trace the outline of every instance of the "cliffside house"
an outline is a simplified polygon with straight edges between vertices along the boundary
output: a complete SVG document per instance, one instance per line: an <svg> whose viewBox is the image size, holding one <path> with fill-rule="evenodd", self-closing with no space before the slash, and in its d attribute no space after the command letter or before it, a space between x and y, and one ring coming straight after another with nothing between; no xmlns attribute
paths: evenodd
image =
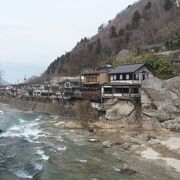
<svg viewBox="0 0 180 180"><path fill-rule="evenodd" d="M166 51L167 49L166 45L164 44L166 43L157 43L153 44L150 44L142 48L144 50L142 51L151 52L157 52Z"/></svg>
<svg viewBox="0 0 180 180"><path fill-rule="evenodd" d="M140 97L140 94L142 81L149 77L150 77L154 76L152 74L145 65L146 64L125 64L127 65L123 65L116 67L118 68L113 69L108 73L110 78L110 82L106 83L102 85L101 90L102 99L114 98L125 99L131 99L136 97Z"/></svg>
<svg viewBox="0 0 180 180"><path fill-rule="evenodd" d="M109 70L110 69L105 69L101 70L92 72L85 72L81 74L81 79L83 83L83 86L81 90L82 94L82 98L86 98L91 100L100 99L101 99L101 85L107 82L109 82L109 75L107 74Z"/></svg>

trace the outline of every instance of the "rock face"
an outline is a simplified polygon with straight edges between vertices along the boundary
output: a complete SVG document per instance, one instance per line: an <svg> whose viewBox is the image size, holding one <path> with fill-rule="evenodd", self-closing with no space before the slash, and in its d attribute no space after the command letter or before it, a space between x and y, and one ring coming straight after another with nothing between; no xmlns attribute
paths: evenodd
<svg viewBox="0 0 180 180"><path fill-rule="evenodd" d="M142 110L143 114L151 119L151 118L155 118L159 121L162 122L175 119L176 118L180 115L180 76L167 80L163 80L165 81L155 78L150 78L144 81L142 85L141 97L142 105Z"/></svg>
<svg viewBox="0 0 180 180"><path fill-rule="evenodd" d="M125 101L121 100L117 101L116 99L112 100L109 100L105 105L106 113L105 118L108 120L118 120L126 117L130 115L133 111L135 107L134 107L133 103L129 101ZM108 107L111 106L110 108Z"/></svg>
<svg viewBox="0 0 180 180"><path fill-rule="evenodd" d="M180 128L180 117L178 117L173 120L171 120L161 123L162 127L165 128L173 130L178 130L179 132Z"/></svg>

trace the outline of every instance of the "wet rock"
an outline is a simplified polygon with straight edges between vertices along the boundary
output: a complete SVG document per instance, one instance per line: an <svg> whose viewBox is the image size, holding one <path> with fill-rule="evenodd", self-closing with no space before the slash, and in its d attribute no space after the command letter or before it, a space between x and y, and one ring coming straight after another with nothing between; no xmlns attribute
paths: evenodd
<svg viewBox="0 0 180 180"><path fill-rule="evenodd" d="M127 151L130 150L131 147L132 146L126 143L122 145L123 150Z"/></svg>
<svg viewBox="0 0 180 180"><path fill-rule="evenodd" d="M0 134L6 132L4 130L0 129Z"/></svg>
<svg viewBox="0 0 180 180"><path fill-rule="evenodd" d="M124 175L132 175L137 173L137 171L129 167L125 164L123 168L120 169L120 173Z"/></svg>
<svg viewBox="0 0 180 180"><path fill-rule="evenodd" d="M114 145L122 145L122 142L115 142Z"/></svg>
<svg viewBox="0 0 180 180"><path fill-rule="evenodd" d="M149 141L153 139L156 139L156 137L152 135L147 135L145 139L145 141Z"/></svg>
<svg viewBox="0 0 180 180"><path fill-rule="evenodd" d="M99 142L99 140L94 138L91 138L87 140L90 142Z"/></svg>
<svg viewBox="0 0 180 180"><path fill-rule="evenodd" d="M89 132L94 133L96 132L96 129L94 128L89 128Z"/></svg>
<svg viewBox="0 0 180 180"><path fill-rule="evenodd" d="M111 148L113 144L109 141L105 141L101 144L103 144L103 148Z"/></svg>

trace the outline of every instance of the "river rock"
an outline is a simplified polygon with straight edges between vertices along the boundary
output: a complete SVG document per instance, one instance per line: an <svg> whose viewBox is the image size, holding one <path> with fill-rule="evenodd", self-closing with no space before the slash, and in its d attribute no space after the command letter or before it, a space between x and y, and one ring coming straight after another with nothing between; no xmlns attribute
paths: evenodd
<svg viewBox="0 0 180 180"><path fill-rule="evenodd" d="M110 107L110 108L106 110L106 113L105 118L108 120L113 120L111 121L115 120L122 119L130 115L133 111L135 107L134 106L132 102L128 101L119 100L116 104Z"/></svg>
<svg viewBox="0 0 180 180"><path fill-rule="evenodd" d="M94 128L89 128L89 130L88 128L89 132L94 133L96 132L96 129Z"/></svg>
<svg viewBox="0 0 180 180"><path fill-rule="evenodd" d="M180 130L180 117L178 117L176 118L172 120L171 120L161 123L161 126L164 128L178 130Z"/></svg>
<svg viewBox="0 0 180 180"><path fill-rule="evenodd" d="M89 138L88 141L91 142L99 142L99 140L94 138Z"/></svg>
<svg viewBox="0 0 180 180"><path fill-rule="evenodd" d="M120 173L124 175L132 175L137 173L137 171L129 167L125 164L123 168L120 169Z"/></svg>
<svg viewBox="0 0 180 180"><path fill-rule="evenodd" d="M130 150L131 146L132 145L130 145L126 143L122 145L123 150L127 150L126 151Z"/></svg>
<svg viewBox="0 0 180 180"><path fill-rule="evenodd" d="M105 141L101 144L103 144L103 148L111 148L113 144L109 141Z"/></svg>

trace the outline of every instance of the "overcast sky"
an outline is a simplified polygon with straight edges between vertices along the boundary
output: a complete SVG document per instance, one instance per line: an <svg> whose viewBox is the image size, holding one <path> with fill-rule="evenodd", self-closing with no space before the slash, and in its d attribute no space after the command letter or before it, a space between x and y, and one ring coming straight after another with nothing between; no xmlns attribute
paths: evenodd
<svg viewBox="0 0 180 180"><path fill-rule="evenodd" d="M62 0L0 0L0 65L1 63L0 69L2 69L4 74L3 78L10 82L15 82L23 80L24 76L30 77L32 75L40 75L54 59L67 51L70 51L81 38L86 36L89 37L97 33L97 28L103 23L107 23L109 20L114 18L116 14L134 2L136 0Z"/></svg>

